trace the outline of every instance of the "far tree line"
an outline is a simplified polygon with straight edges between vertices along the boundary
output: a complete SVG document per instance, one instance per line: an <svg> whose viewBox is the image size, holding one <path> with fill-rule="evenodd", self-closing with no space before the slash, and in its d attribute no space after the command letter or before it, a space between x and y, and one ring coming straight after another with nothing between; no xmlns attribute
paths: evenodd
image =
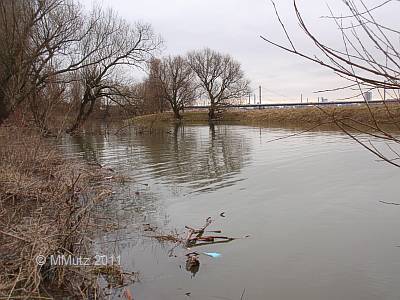
<svg viewBox="0 0 400 300"><path fill-rule="evenodd" d="M11 116L18 118L21 114L30 116L36 126L45 133L49 131L49 124L54 121L61 122L66 131L71 133L79 129L93 112L100 109L106 114L111 110L119 109L127 115L151 113L172 110L176 119L181 119L184 107L191 104L197 99L208 99L210 104L209 118L214 119L219 108L249 93L249 83L245 78L241 65L229 55L220 53L210 49L195 50L183 56L168 56L159 58L163 41L153 30L150 24L136 23L132 24L121 18L114 10L95 7L88 12L84 10L78 2L73 0L5 0L0 2L0 38L2 42L0 46L0 125ZM134 75L136 69L148 72L146 78L139 83Z"/></svg>

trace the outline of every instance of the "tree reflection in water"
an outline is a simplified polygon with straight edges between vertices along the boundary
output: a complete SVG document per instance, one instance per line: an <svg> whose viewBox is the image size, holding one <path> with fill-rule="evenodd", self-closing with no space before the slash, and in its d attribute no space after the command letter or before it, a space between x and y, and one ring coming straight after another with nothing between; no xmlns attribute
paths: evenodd
<svg viewBox="0 0 400 300"><path fill-rule="evenodd" d="M233 175L239 173L245 164L249 161L250 146L248 141L244 135L233 131L224 125L194 126L185 126L177 124L164 134L154 135L145 135L137 137L137 142L148 150L146 153L147 162L151 167L151 172L153 176L160 179L166 183L181 184L185 184L196 191L208 189L213 190L234 184L231 180Z"/></svg>
<svg viewBox="0 0 400 300"><path fill-rule="evenodd" d="M95 162L102 166L131 177L131 181L120 186L119 193L113 196L107 210L125 219L129 219L133 216L149 217L154 215L156 219L167 223L162 202L169 197L179 196L183 194L213 191L225 187L230 186L241 180L241 176L236 176L249 161L251 148L248 138L243 134L244 130L235 130L233 126L217 125L209 125L185 126L177 124L162 130L155 131L151 134L137 134L133 129L119 136L107 135L83 135L64 138L62 147L69 156L81 157L91 162Z"/></svg>

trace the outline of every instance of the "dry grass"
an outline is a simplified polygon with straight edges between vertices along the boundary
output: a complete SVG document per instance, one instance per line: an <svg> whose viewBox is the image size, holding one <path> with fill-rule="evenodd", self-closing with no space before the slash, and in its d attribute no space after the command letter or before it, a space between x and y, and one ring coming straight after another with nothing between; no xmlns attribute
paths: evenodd
<svg viewBox="0 0 400 300"><path fill-rule="evenodd" d="M91 253L90 240L90 233L99 226L93 222L93 207L108 196L111 191L109 187L102 184L105 175L99 170L76 161L67 160L53 147L31 130L12 127L0 127L0 298L13 299L25 299L48 298L53 299L55 291L62 294L73 295L80 299L86 299L92 296L101 294L97 282L98 273L87 267L75 267L51 266L47 263L40 267L34 259L39 255L47 257L56 254L90 257Z"/></svg>
<svg viewBox="0 0 400 300"><path fill-rule="evenodd" d="M336 119L347 119L369 124L373 123L373 119L366 105L354 105L350 106L337 106L339 107L328 106L322 107L322 110L316 107L282 108L275 108L247 110L226 110L222 116L221 121L252 125L267 125L274 124L297 125L312 125L324 123L334 116ZM371 108L374 118L381 124L391 124L400 122L400 105L396 104L391 104L386 107L383 105L372 105ZM149 115L134 118L133 123L141 125L153 125L169 123L173 121L173 114L169 112L161 114ZM183 115L183 122L208 122L207 110L199 111L185 112Z"/></svg>
<svg viewBox="0 0 400 300"><path fill-rule="evenodd" d="M323 123L333 116L337 119L349 119L360 122L370 124L374 121L368 108L364 105L357 106L351 105L353 106L342 106L336 107L330 106L318 108L314 107L288 108L281 108L246 111L230 111L225 114L224 120L235 120L245 122L267 123L271 122L317 124ZM400 105L391 105L386 108L384 105L372 105L371 109L374 119L381 123L391 123L400 121Z"/></svg>
<svg viewBox="0 0 400 300"><path fill-rule="evenodd" d="M140 116L133 118L132 121L134 125L150 127L159 125L166 124L173 122L179 122L174 119L174 114L171 112L163 112L165 113L152 114ZM204 122L208 122L208 112L203 110L201 111L192 111L186 112L182 114L184 122L200 122L200 123Z"/></svg>

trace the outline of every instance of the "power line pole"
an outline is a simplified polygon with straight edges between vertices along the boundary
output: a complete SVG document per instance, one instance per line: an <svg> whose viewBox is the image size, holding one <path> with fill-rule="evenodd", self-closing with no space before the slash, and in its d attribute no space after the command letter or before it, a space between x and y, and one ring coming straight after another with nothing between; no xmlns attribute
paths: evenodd
<svg viewBox="0 0 400 300"><path fill-rule="evenodd" d="M259 104L261 104L262 100L261 101L262 97L262 88L260 84L259 89Z"/></svg>

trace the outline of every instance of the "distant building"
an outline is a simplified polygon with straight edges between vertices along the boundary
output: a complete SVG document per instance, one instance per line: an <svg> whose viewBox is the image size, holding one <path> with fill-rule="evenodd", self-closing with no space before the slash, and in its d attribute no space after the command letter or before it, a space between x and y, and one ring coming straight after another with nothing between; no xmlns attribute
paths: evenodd
<svg viewBox="0 0 400 300"><path fill-rule="evenodd" d="M325 103L330 101L326 98L322 97L321 97L321 103Z"/></svg>
<svg viewBox="0 0 400 300"><path fill-rule="evenodd" d="M363 99L366 101L372 101L372 92L370 91L366 92L364 92L363 95Z"/></svg>

